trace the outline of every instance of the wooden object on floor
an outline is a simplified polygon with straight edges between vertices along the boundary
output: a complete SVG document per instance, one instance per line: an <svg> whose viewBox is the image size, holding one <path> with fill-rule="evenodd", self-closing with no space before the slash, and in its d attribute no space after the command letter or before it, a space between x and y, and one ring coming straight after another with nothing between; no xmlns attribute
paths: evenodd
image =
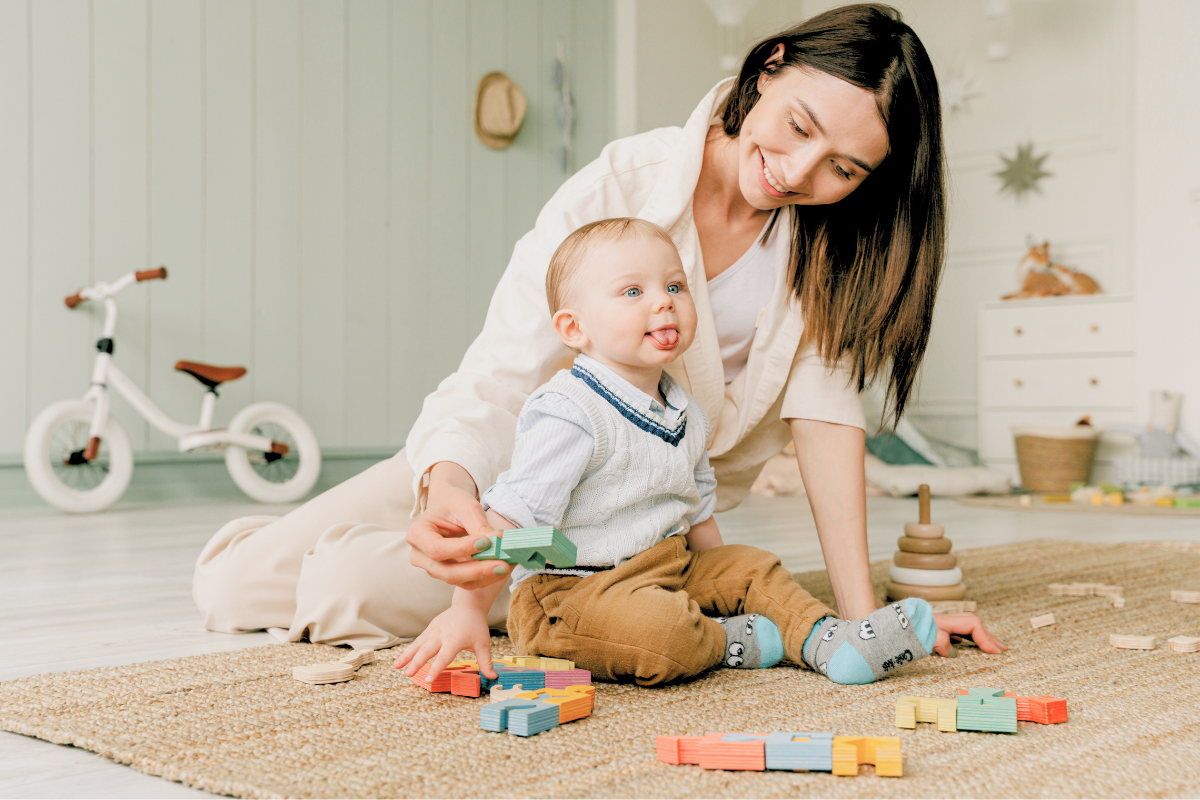
<svg viewBox="0 0 1200 800"><path fill-rule="evenodd" d="M1200 637L1176 636L1167 640L1167 644L1169 649L1176 652L1187 653L1191 653L1200 652Z"/></svg>
<svg viewBox="0 0 1200 800"><path fill-rule="evenodd" d="M1056 624L1056 621L1052 612L1047 614L1035 617L1030 619L1030 624L1034 630Z"/></svg>
<svg viewBox="0 0 1200 800"><path fill-rule="evenodd" d="M373 650L355 650L336 661L294 667L292 674L295 680L309 684L316 685L345 682L352 679L356 670L365 664L373 660Z"/></svg>
<svg viewBox="0 0 1200 800"><path fill-rule="evenodd" d="M932 602L936 601L961 600L965 598L966 588L962 583L955 586L935 587L927 587L889 582L887 586L888 597L892 600L898 600L910 597L916 597Z"/></svg>
<svg viewBox="0 0 1200 800"><path fill-rule="evenodd" d="M976 611L978 607L976 601L935 601L931 602L932 613L939 614L972 613Z"/></svg>
<svg viewBox="0 0 1200 800"><path fill-rule="evenodd" d="M902 536L897 539L899 549L904 552L922 554L942 554L949 553L953 545L952 541L948 538L932 539L920 539L906 536Z"/></svg>
<svg viewBox="0 0 1200 800"><path fill-rule="evenodd" d="M916 569L900 567L892 563L889 569L889 578L896 583L933 587L948 586L953 586L962 582L963 572L957 567L949 569Z"/></svg>
<svg viewBox="0 0 1200 800"><path fill-rule="evenodd" d="M1172 601L1189 604L1200 604L1200 591L1178 590L1171 590L1170 597Z"/></svg>
<svg viewBox="0 0 1200 800"><path fill-rule="evenodd" d="M949 553L941 554L932 554L912 553L901 551L895 551L892 562L899 567L916 569L937 570L951 569L957 567L957 559L955 555Z"/></svg>
<svg viewBox="0 0 1200 800"><path fill-rule="evenodd" d="M896 727L914 729L918 722L935 724L940 732L957 732L957 698L948 699L906 696L898 699L896 705Z"/></svg>
<svg viewBox="0 0 1200 800"><path fill-rule="evenodd" d="M1110 645L1123 649L1137 649L1150 650L1155 649L1155 636L1126 635L1110 634Z"/></svg>

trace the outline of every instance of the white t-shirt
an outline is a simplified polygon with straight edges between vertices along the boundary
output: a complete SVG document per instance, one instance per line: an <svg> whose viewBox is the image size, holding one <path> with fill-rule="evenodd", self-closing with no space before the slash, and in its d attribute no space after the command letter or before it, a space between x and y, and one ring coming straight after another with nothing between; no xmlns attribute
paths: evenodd
<svg viewBox="0 0 1200 800"><path fill-rule="evenodd" d="M732 265L707 283L723 367L725 384L729 385L746 365L756 331L760 311L768 304L773 294L775 281L775 241L781 227L786 227L786 219L776 223L765 246L761 241L762 230L747 252Z"/></svg>

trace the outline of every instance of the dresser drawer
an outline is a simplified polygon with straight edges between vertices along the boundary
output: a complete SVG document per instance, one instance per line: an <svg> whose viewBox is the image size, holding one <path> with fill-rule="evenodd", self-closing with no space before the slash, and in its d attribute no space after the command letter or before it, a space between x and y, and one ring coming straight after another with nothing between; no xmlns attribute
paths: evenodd
<svg viewBox="0 0 1200 800"><path fill-rule="evenodd" d="M983 356L1007 356L1078 353L1132 352L1134 348L1133 321L1133 305L1131 301L1091 302L1045 300L1046 305L1023 304L1000 308L983 307L981 321L981 352Z"/></svg>
<svg viewBox="0 0 1200 800"><path fill-rule="evenodd" d="M986 412L981 415L979 431L979 451L981 458L988 462L1009 460L1014 462L1016 457L1012 430L1012 426L1071 426L1087 413L1076 410L1051 410L1047 411L1006 411ZM1101 437L1095 459L1101 462L1109 462L1117 456L1131 454L1136 448L1136 441L1127 437ZM1108 425L1136 423L1136 411L1129 411L1088 413L1094 426L1102 429Z"/></svg>
<svg viewBox="0 0 1200 800"><path fill-rule="evenodd" d="M986 360L981 363L980 401L983 408L1056 407L1081 408L1103 408L1126 407L1134 405L1134 358L1129 357L1102 357Z"/></svg>

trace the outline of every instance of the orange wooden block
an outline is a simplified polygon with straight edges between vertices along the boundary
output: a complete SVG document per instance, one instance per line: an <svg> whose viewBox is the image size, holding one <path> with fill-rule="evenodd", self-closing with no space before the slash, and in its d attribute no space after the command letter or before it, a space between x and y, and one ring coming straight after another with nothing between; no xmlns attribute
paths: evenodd
<svg viewBox="0 0 1200 800"><path fill-rule="evenodd" d="M704 769L741 770L765 771L766 767L765 754L765 743L768 734L746 733L728 733L714 732L703 736L698 746L699 758L699 766Z"/></svg>
<svg viewBox="0 0 1200 800"><path fill-rule="evenodd" d="M465 670L455 670L451 672L450 687L451 694L456 696L479 697L481 693L481 681L478 672L471 671Z"/></svg>
<svg viewBox="0 0 1200 800"><path fill-rule="evenodd" d="M594 708L594 700L595 688L590 685L571 686L565 689L543 688L516 695L524 699L537 699L559 707L559 723L561 724L589 716Z"/></svg>
<svg viewBox="0 0 1200 800"><path fill-rule="evenodd" d="M656 736L656 749L659 760L672 764L699 764L699 748L702 736Z"/></svg>

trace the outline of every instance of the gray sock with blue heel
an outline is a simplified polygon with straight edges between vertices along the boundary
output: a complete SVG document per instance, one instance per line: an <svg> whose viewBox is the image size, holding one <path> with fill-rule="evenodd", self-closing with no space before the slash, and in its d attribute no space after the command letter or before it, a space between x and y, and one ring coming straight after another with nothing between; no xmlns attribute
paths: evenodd
<svg viewBox="0 0 1200 800"><path fill-rule="evenodd" d="M785 656L781 634L777 626L767 617L757 614L712 618L721 625L726 635L726 647L722 662L724 666L739 668L768 668L778 663Z"/></svg>
<svg viewBox="0 0 1200 800"><path fill-rule="evenodd" d="M803 658L806 664L838 684L865 684L880 679L899 667L915 662L931 654L937 638L937 629L929 602L918 598L908 598L879 609L863 619L848 621L826 616L814 626L803 646Z"/></svg>

